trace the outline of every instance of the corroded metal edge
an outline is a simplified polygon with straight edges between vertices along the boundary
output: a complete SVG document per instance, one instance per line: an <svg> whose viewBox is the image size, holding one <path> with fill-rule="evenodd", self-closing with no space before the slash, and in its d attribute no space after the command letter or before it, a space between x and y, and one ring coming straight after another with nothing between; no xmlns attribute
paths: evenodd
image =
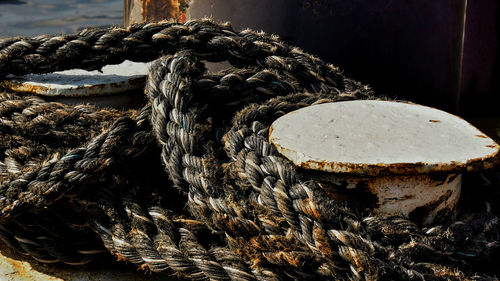
<svg viewBox="0 0 500 281"><path fill-rule="evenodd" d="M124 25L128 26L132 24L153 21L166 20L184 23L187 18L188 8L190 0L173 0L169 1L159 0L124 0Z"/></svg>
<svg viewBox="0 0 500 281"><path fill-rule="evenodd" d="M467 121L457 115L446 112L446 113L462 120L479 132L476 137L490 139L493 147L487 146L490 148L494 148L495 152L482 157L471 159L464 163L453 161L447 163L437 164L430 164L425 162L378 164L359 164L343 162L330 162L314 159L310 159L304 162L299 160L298 153L283 147L275 142L272 137L273 125L269 127L269 140L281 154L291 161L295 165L301 168L336 173L355 174L353 175L368 176L401 175L411 175L437 173L457 173L470 172L494 168L496 166L500 164L500 145L477 128ZM407 102L402 103L429 108L434 110L438 110L428 106ZM298 110L287 113L292 114Z"/></svg>
<svg viewBox="0 0 500 281"><path fill-rule="evenodd" d="M144 86L147 77L143 75L130 76L127 81L116 82L91 85L85 85L62 89L52 88L50 84L36 83L31 83L28 81L22 81L14 79L10 80L0 80L0 88L4 88L23 93L35 94L50 97L87 97L111 95L139 89Z"/></svg>

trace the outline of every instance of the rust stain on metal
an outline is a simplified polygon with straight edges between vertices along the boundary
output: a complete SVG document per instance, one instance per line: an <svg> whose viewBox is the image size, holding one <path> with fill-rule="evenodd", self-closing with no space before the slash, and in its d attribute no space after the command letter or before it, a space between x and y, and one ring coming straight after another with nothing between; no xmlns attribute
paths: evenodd
<svg viewBox="0 0 500 281"><path fill-rule="evenodd" d="M145 263L139 266L139 270L145 271L149 271L150 269L149 265Z"/></svg>
<svg viewBox="0 0 500 281"><path fill-rule="evenodd" d="M430 174L436 172L443 172L448 173L477 171L492 168L500 164L500 146L496 145L486 146L489 148L497 148L494 153L478 158L471 159L464 163L453 161L447 163L431 164L424 162L402 163L394 163L386 164L382 163L374 164L363 164L339 162L330 162L312 159L305 162L293 163L301 168L312 170L319 170L337 173L353 174L367 176L402 175ZM272 142L279 152L284 155L297 153L283 147L277 143ZM272 132L272 125L269 131Z"/></svg>
<svg viewBox="0 0 500 281"><path fill-rule="evenodd" d="M0 87L10 89L17 92L21 92L39 94L46 92L47 88L48 87L42 86L29 84L18 81L12 80L1 80L0 83Z"/></svg>
<svg viewBox="0 0 500 281"><path fill-rule="evenodd" d="M26 269L22 262L17 261L15 260L11 260L10 263L12 267L15 271L17 274L21 276L26 275Z"/></svg>
<svg viewBox="0 0 500 281"><path fill-rule="evenodd" d="M438 120L429 120L429 122L436 123L442 122Z"/></svg>
<svg viewBox="0 0 500 281"><path fill-rule="evenodd" d="M482 138L488 139L487 138L489 137L485 135L476 135L477 137Z"/></svg>
<svg viewBox="0 0 500 281"><path fill-rule="evenodd" d="M144 0L142 3L142 8L141 12L143 21L171 20L178 22L186 22L186 14L187 0L168 0L164 1L152 0Z"/></svg>
<svg viewBox="0 0 500 281"><path fill-rule="evenodd" d="M53 97L88 97L109 95L137 89L144 87L146 80L146 76L140 76L142 77L131 78L126 81L93 85L83 85L70 88L64 89L59 93L55 93L49 84L35 84L14 80L0 80L0 87L23 93L28 93Z"/></svg>

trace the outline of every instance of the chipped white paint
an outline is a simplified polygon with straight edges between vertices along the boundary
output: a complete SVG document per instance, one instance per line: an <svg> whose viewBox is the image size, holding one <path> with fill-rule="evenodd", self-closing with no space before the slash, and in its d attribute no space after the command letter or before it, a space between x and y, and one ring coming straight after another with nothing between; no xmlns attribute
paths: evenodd
<svg viewBox="0 0 500 281"><path fill-rule="evenodd" d="M361 188L377 197L375 204L369 207L376 213L409 216L418 216L423 223L431 223L438 213L451 213L459 198L461 183L461 172L467 170L476 170L491 167L498 162L499 145L480 131L461 118L433 108L413 104L371 100L369 101L349 101L316 105L304 108L281 117L272 124L269 137L280 153L292 161L295 165L311 170L330 172L330 176L322 175L316 180L324 184L333 198L351 188ZM442 174L436 177L436 171Z"/></svg>
<svg viewBox="0 0 500 281"><path fill-rule="evenodd" d="M370 182L372 189L378 191L378 206L374 209L375 213L384 214L396 214L411 218L412 213L416 210L415 217L422 216L421 218L415 218L427 225L432 223L441 210L445 210L448 214L452 214L460 196L461 191L462 175L450 174L443 180L434 180L430 177L426 175L416 176L403 176L375 178ZM421 207L419 212L417 207Z"/></svg>
<svg viewBox="0 0 500 281"><path fill-rule="evenodd" d="M19 92L23 92L55 97L75 97L98 96L114 94L143 88L145 83L145 79L150 63L139 63L128 61L115 65L108 65L102 68L102 72L98 71L88 71L76 69L45 74L30 74L22 76L17 76L9 75L7 80L0 80L0 87L7 88Z"/></svg>
<svg viewBox="0 0 500 281"><path fill-rule="evenodd" d="M461 191L462 178L460 174L446 174L434 177L426 175L404 175L372 177L360 177L341 175L322 176L321 178L315 177L315 180L320 181L320 186L326 189L333 199L345 199L345 194L357 188L373 197L373 201L368 196L361 196L359 192L357 198L347 198L357 201L355 207L362 209L369 209L376 214L383 214L400 215L405 217L409 217L425 224L430 224L442 212L447 215L454 215L454 208L458 202Z"/></svg>

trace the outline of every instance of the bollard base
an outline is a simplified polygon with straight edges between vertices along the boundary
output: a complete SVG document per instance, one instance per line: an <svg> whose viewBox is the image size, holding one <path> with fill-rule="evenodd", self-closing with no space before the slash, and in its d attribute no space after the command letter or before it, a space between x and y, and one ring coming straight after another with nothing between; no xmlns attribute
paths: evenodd
<svg viewBox="0 0 500 281"><path fill-rule="evenodd" d="M410 219L415 222L426 225L434 223L438 219L449 219L455 215L455 207L460 197L462 178L462 174L443 174L441 175L407 175L372 177L361 177L338 175L333 175L314 177L320 186L326 190L332 199L345 202L361 210L371 210L372 213L380 215L400 215Z"/></svg>
<svg viewBox="0 0 500 281"><path fill-rule="evenodd" d="M314 179L337 200L341 200L361 210L368 210L375 214L402 215L418 223L430 224L436 221L451 219L459 197L462 178L460 173L483 170L495 166L499 160L500 146L483 133L461 118L434 108L413 104L375 100L357 100L320 104L303 108L280 117L270 127L269 139L279 152L307 174L315 175Z"/></svg>

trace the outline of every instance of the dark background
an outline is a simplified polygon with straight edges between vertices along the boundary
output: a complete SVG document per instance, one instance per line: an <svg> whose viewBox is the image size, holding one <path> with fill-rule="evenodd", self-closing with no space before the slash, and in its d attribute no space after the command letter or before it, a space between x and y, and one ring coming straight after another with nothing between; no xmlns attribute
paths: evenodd
<svg viewBox="0 0 500 281"><path fill-rule="evenodd" d="M418 102L463 115L497 115L498 87L495 82L499 77L498 40L500 0L468 0L465 27L463 27L465 0L354 0L344 1L336 0L308 1L304 0L268 1L242 0L238 1L218 0L194 0L191 9L191 17L210 16L231 21L236 29L250 27L276 33L341 68L349 76L371 85L380 94ZM465 29L465 43L462 50L461 41Z"/></svg>

